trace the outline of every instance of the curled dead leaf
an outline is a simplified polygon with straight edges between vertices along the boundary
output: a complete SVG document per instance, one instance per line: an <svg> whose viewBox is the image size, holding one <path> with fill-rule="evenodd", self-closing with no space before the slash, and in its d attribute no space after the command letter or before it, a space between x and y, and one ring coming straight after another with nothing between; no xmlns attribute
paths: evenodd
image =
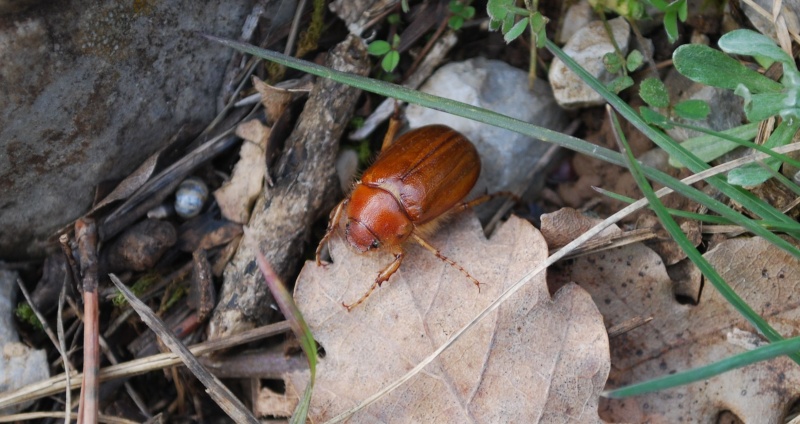
<svg viewBox="0 0 800 424"><path fill-rule="evenodd" d="M253 119L239 125L236 130L236 135L246 140L241 146L240 159L235 166L230 180L226 182L213 193L220 207L223 216L230 221L245 225L249 221L250 211L257 197L261 192L266 174L266 147L270 132L270 128L264 126L260 121Z"/></svg>

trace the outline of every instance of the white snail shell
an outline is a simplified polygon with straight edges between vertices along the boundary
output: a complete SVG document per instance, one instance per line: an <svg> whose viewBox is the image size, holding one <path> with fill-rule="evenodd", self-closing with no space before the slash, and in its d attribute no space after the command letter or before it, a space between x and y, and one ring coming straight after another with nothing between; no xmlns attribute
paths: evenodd
<svg viewBox="0 0 800 424"><path fill-rule="evenodd" d="M190 218L198 215L201 211L209 193L207 186L202 180L193 177L185 180L180 184L176 192L175 203L175 210L178 215L184 218Z"/></svg>

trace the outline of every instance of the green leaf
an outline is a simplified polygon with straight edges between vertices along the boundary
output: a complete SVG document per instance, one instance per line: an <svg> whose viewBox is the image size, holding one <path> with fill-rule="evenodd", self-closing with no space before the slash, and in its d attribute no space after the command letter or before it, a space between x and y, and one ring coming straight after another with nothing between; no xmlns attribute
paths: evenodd
<svg viewBox="0 0 800 424"><path fill-rule="evenodd" d="M544 48L546 44L547 39L546 35L546 31L544 27L542 27L540 31L537 31L535 35L536 37L536 47L539 48Z"/></svg>
<svg viewBox="0 0 800 424"><path fill-rule="evenodd" d="M743 96L745 99L744 109L748 120L752 122L760 121L779 114L787 108L786 103L786 93L762 93L760 94L750 94ZM739 89L736 94L742 93Z"/></svg>
<svg viewBox="0 0 800 424"><path fill-rule="evenodd" d="M529 19L526 17L517 22L509 31L504 34L504 39L506 43L509 43L521 35L524 31L528 25Z"/></svg>
<svg viewBox="0 0 800 424"><path fill-rule="evenodd" d="M690 44L678 47L673 54L674 65L678 72L692 80L707 85L734 90L741 83L752 92L779 92L784 88L781 84L747 68L736 60L722 52L703 45Z"/></svg>
<svg viewBox="0 0 800 424"><path fill-rule="evenodd" d="M396 49L400 44L401 40L400 36L398 34L394 34L392 38L392 49Z"/></svg>
<svg viewBox="0 0 800 424"><path fill-rule="evenodd" d="M387 72L392 72L396 68L399 63L400 57L399 52L395 50L392 50L383 57L381 64L382 68Z"/></svg>
<svg viewBox="0 0 800 424"><path fill-rule="evenodd" d="M710 112L710 107L705 101L693 99L680 102L674 106L675 113L682 118L692 120L701 120L706 119Z"/></svg>
<svg viewBox="0 0 800 424"><path fill-rule="evenodd" d="M800 168L800 162L784 154L780 154L761 144L756 144L751 141L755 136L759 126L758 122L751 123L721 132L712 131L706 128L677 122L671 122L675 126L703 133L703 136L692 138L680 144L689 151L698 153L697 157L707 161L712 160L738 146L750 148L765 154L779 162L789 164L794 167ZM670 158L670 166L682 167L679 161ZM718 150L715 154L711 153L714 148Z"/></svg>
<svg viewBox="0 0 800 424"><path fill-rule="evenodd" d="M603 62L604 66L608 72L614 74L618 73L621 69L622 63L618 55L614 52L608 52L603 57Z"/></svg>
<svg viewBox="0 0 800 424"><path fill-rule="evenodd" d="M400 14L396 13L392 13L394 14L390 14L387 18L387 22L392 25L396 25L400 24L401 20Z"/></svg>
<svg viewBox="0 0 800 424"><path fill-rule="evenodd" d="M514 5L514 0L489 0L487 4L487 13L489 17L492 21L496 21L501 22L505 20L507 15L509 8Z"/></svg>
<svg viewBox="0 0 800 424"><path fill-rule="evenodd" d="M505 17L502 22L502 28L501 30L503 34L505 34L509 32L514 25L515 23L515 19L516 15L512 13L508 13Z"/></svg>
<svg viewBox="0 0 800 424"><path fill-rule="evenodd" d="M670 43L675 43L679 37L677 19L677 12L673 11L667 11L664 16L663 21L664 27L667 34Z"/></svg>
<svg viewBox="0 0 800 424"><path fill-rule="evenodd" d="M611 81L607 85L608 89L616 93L618 93L627 88L631 87L634 83L632 78L628 76L620 76Z"/></svg>
<svg viewBox="0 0 800 424"><path fill-rule="evenodd" d="M501 26L501 21L497 20L490 20L489 25L489 30L492 31L497 31Z"/></svg>
<svg viewBox="0 0 800 424"><path fill-rule="evenodd" d="M709 162L727 153L742 145L715 135L705 135L691 138L690 138L681 143L682 146L701 160L705 162ZM720 132L724 135L743 140L752 140L757 134L759 123L754 122ZM683 167L680 161L670 156L669 164L674 167Z"/></svg>
<svg viewBox="0 0 800 424"><path fill-rule="evenodd" d="M540 12L535 12L530 18L530 22L531 28L533 32L537 33L545 29L545 27L547 20Z"/></svg>
<svg viewBox="0 0 800 424"><path fill-rule="evenodd" d="M757 163L753 163L731 170L728 174L728 182L737 185L745 187L757 186L772 177L772 173L768 170L763 168ZM771 149L776 147L785 145L791 142L794 135L800 128L800 120L786 120L780 123L764 144L764 147ZM780 160L769 158L763 161L775 171L780 167Z"/></svg>
<svg viewBox="0 0 800 424"><path fill-rule="evenodd" d="M719 48L728 53L750 56L758 56L767 57L773 60L793 65L793 61L789 55L779 47L775 43L771 38L751 30L740 29L732 31L722 36L718 42Z"/></svg>
<svg viewBox="0 0 800 424"><path fill-rule="evenodd" d="M369 44L367 50L370 55L379 56L384 55L391 50L391 45L387 41L381 40L375 40Z"/></svg>
<svg viewBox="0 0 800 424"><path fill-rule="evenodd" d="M635 49L630 52L626 59L626 67L629 72L633 72L641 66L643 62L643 55L639 50Z"/></svg>
<svg viewBox="0 0 800 424"><path fill-rule="evenodd" d="M664 83L658 79L653 77L651 77L642 81L640 85L639 95L649 106L660 108L667 108L669 105L669 95L666 87Z"/></svg>
<svg viewBox="0 0 800 424"><path fill-rule="evenodd" d="M457 14L461 14L459 13L463 11L464 7L465 6L458 1L456 0L451 0L449 4L449 9L452 13Z"/></svg>
<svg viewBox="0 0 800 424"><path fill-rule="evenodd" d="M659 126L663 128L669 129L673 127L669 121L665 116L658 112L648 107L641 106L640 109L640 114L645 121L649 124Z"/></svg>
<svg viewBox="0 0 800 424"><path fill-rule="evenodd" d="M685 0L680 0L675 3L681 4L678 10L678 16L681 22L685 22L688 16L688 2Z"/></svg>
<svg viewBox="0 0 800 424"><path fill-rule="evenodd" d="M668 6L668 4L663 0L644 0L648 3L657 9L662 12L665 12Z"/></svg>
<svg viewBox="0 0 800 424"><path fill-rule="evenodd" d="M464 23L464 18L458 15L452 15L448 20L448 25L451 29L456 30L460 30Z"/></svg>
<svg viewBox="0 0 800 424"><path fill-rule="evenodd" d="M465 19L470 19L474 17L476 11L474 7L470 6L468 6L463 9L461 16Z"/></svg>

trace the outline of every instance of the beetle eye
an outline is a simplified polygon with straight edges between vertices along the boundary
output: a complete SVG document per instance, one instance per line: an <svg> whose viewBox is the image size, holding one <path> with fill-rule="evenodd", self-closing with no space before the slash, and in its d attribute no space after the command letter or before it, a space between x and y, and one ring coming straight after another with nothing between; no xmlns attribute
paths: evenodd
<svg viewBox="0 0 800 424"><path fill-rule="evenodd" d="M377 240L373 240L370 247L374 249L377 249L379 246L379 242Z"/></svg>

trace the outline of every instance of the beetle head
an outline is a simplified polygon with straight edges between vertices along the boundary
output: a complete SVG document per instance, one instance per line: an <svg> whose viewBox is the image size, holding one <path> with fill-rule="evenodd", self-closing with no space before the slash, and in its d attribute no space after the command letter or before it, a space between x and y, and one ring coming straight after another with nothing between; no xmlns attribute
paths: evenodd
<svg viewBox="0 0 800 424"><path fill-rule="evenodd" d="M365 252L369 250L374 250L380 248L381 242L374 233L365 225L362 222L348 219L345 229L346 238L349 243L360 251Z"/></svg>
<svg viewBox="0 0 800 424"><path fill-rule="evenodd" d="M415 227L394 196L384 190L359 184L351 195L348 205L347 222L345 229L346 238L350 245L362 252L400 245L409 237Z"/></svg>

